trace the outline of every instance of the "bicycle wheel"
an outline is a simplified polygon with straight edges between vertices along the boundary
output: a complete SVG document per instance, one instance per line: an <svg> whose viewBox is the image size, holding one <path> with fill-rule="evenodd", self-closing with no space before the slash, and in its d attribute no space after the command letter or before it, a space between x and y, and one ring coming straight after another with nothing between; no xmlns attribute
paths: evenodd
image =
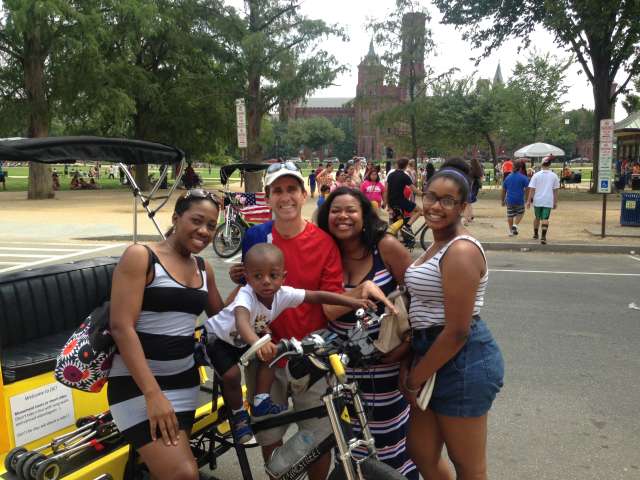
<svg viewBox="0 0 640 480"><path fill-rule="evenodd" d="M406 478L395 469L379 460L372 458L368 458L360 464L363 480L406 480ZM345 480L346 476L342 464L337 464L329 476L327 480Z"/></svg>
<svg viewBox="0 0 640 480"><path fill-rule="evenodd" d="M427 240L426 235L429 229L427 225L425 224L420 235L420 244L422 248L425 252L430 245L430 242Z"/></svg>
<svg viewBox="0 0 640 480"><path fill-rule="evenodd" d="M212 246L217 255L222 258L228 258L233 256L240 250L244 234L244 228L233 220L231 223L224 222L215 229Z"/></svg>

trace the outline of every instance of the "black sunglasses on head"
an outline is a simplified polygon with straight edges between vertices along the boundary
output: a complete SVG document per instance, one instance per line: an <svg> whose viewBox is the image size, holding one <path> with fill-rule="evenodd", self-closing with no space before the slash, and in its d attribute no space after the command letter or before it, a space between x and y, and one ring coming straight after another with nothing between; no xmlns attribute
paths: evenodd
<svg viewBox="0 0 640 480"><path fill-rule="evenodd" d="M219 199L211 192L207 191L203 189L190 189L182 196L182 200L197 199L207 199L213 202L219 210L221 207L221 203Z"/></svg>

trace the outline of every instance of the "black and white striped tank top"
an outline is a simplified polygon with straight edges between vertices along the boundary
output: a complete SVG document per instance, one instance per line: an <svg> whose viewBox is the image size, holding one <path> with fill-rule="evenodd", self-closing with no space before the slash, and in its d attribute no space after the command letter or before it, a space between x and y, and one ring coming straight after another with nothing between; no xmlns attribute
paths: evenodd
<svg viewBox="0 0 640 480"><path fill-rule="evenodd" d="M405 274L405 282L411 297L411 303L409 313L411 328L416 329L422 329L445 324L444 297L442 287L442 278L440 268L440 261L450 246L455 242L461 240L466 240L475 244L481 251L486 263L486 256L479 241L469 235L459 235L446 244L429 260L419 265L411 264ZM488 266L484 275L481 279L476 294L473 316L479 315L481 308L484 304L484 297L488 280Z"/></svg>
<svg viewBox="0 0 640 480"><path fill-rule="evenodd" d="M204 267L204 261L196 256L196 261L201 278L201 285L196 288L188 287L176 281L163 266L155 254L151 251L154 275L151 282L145 287L141 311L135 327L151 370L155 376L177 375L194 367L194 332L198 315L206 308L208 300L206 271ZM131 375L130 374L120 355L116 353L110 373L110 377Z"/></svg>

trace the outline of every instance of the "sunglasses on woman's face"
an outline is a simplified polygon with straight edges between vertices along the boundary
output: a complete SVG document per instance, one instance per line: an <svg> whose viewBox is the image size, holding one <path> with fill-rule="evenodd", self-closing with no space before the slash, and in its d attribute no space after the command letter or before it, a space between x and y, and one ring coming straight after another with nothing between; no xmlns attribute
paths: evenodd
<svg viewBox="0 0 640 480"><path fill-rule="evenodd" d="M183 200L196 199L206 199L212 201L216 206L219 210L221 207L221 203L219 199L212 193L203 189L191 189L184 194L182 198Z"/></svg>
<svg viewBox="0 0 640 480"><path fill-rule="evenodd" d="M299 171L299 169L294 163L290 161L287 161L283 163L275 163L269 166L267 170L267 174L275 173L283 168L284 168L291 171Z"/></svg>

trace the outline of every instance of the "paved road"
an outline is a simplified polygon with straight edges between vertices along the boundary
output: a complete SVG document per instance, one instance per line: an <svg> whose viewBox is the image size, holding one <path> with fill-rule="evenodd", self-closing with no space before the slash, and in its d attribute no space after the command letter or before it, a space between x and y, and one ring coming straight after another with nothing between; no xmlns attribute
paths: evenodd
<svg viewBox="0 0 640 480"><path fill-rule="evenodd" d="M640 381L640 311L629 309L630 302L640 303L640 257L625 255L596 255L489 252L488 256L491 269L489 288L482 316L488 322L503 350L506 364L505 387L497 400L490 417L489 450L490 477L501 479L570 479L593 480L640 479ZM225 295L231 286L226 274L229 264L215 258L209 248L206 255L213 264L220 290ZM229 453L220 459L216 477L232 480L240 478L233 454ZM256 472L260 472L260 462L256 450L252 456ZM116 246L99 254L118 254L124 247Z"/></svg>
<svg viewBox="0 0 640 480"><path fill-rule="evenodd" d="M500 395L490 416L489 465L491 478L508 479L573 479L590 480L639 479L640 404L640 311L629 309L629 302L640 303L640 258L626 255L584 255L490 252L488 256L491 269L489 286L483 316L491 327L504 352L506 367L505 387ZM217 477L227 479L240 479L232 453L221 459ZM225 292L227 280L219 268L229 266L215 259L214 263L220 288ZM255 458L256 472L261 463Z"/></svg>

